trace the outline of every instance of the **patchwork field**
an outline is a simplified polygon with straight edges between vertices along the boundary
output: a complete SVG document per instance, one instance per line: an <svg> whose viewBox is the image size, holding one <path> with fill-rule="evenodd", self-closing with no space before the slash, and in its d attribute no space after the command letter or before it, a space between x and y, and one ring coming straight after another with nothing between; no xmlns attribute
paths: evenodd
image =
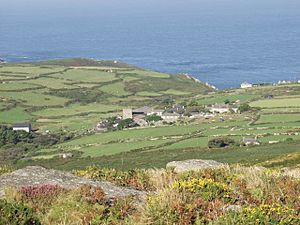
<svg viewBox="0 0 300 225"><path fill-rule="evenodd" d="M72 134L71 138L63 139L48 147L22 153L25 160L17 162L18 166L37 163L51 167L58 167L67 169L80 168L90 164L127 169L138 167L159 167L172 160L193 158L214 159L227 163L260 164L275 165L297 164L295 158L286 158L278 163L278 157L283 157L287 154L295 154L299 153L300 127L300 85L270 86L257 87L245 90L235 89L217 91L188 77L180 75L172 75L144 70L115 61L97 61L81 59L70 59L24 64L3 64L0 68L0 123L8 125L23 122L31 122L39 134L63 135ZM210 118L200 118L192 119L187 116L174 124L155 127L138 128L97 134L90 131L103 119L122 114L122 108L139 107L147 105L158 108L164 108L174 104L182 104L186 106L189 112L198 111L207 111L206 105L211 104L238 101L242 104L249 104L250 110L242 113L221 115L217 114ZM235 141L235 145L231 147L222 149L212 149L208 148L209 141L216 138L229 138ZM263 143L257 147L239 147L244 137L257 138ZM59 153L70 152L74 153L75 157L66 161L59 158Z"/></svg>

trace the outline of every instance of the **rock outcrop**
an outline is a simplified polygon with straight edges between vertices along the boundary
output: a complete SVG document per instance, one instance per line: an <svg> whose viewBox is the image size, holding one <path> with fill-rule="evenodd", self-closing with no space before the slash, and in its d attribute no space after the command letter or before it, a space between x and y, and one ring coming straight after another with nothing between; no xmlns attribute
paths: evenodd
<svg viewBox="0 0 300 225"><path fill-rule="evenodd" d="M83 185L90 185L96 187L101 187L105 193L107 198L125 197L131 195L142 199L145 193L140 191L129 188L121 187L115 185L109 182L95 181L86 178L78 177L70 173L49 169L44 168L39 166L29 166L22 169L17 170L9 174L4 175L0 176L0 198L4 193L4 189L7 187L13 187L17 188L35 185L43 185L48 184L57 185L66 189L74 189L79 187Z"/></svg>
<svg viewBox="0 0 300 225"><path fill-rule="evenodd" d="M194 171L199 170L212 168L211 169L217 168L221 168L226 166L226 164L220 163L216 161L212 160L208 160L192 159L194 160L177 161L173 161L167 164L166 167L168 169L172 169L174 172L178 173L190 171Z"/></svg>

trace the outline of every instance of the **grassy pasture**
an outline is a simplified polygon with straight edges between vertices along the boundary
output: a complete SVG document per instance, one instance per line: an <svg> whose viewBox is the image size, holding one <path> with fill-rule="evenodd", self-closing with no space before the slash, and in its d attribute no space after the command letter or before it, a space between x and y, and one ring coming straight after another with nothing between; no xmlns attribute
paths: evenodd
<svg viewBox="0 0 300 225"><path fill-rule="evenodd" d="M49 77L41 77L37 79L28 80L28 83L32 84L36 84L41 86L46 87L50 89L63 89L74 88L78 88L78 86L74 85L72 85L68 84L68 81L61 79L57 79Z"/></svg>
<svg viewBox="0 0 300 225"><path fill-rule="evenodd" d="M250 104L251 107L270 108L281 108L294 107L299 108L300 106L300 97L294 98L291 97L287 98L278 98L261 100L255 101L251 103Z"/></svg>
<svg viewBox="0 0 300 225"><path fill-rule="evenodd" d="M53 133L63 130L67 132L74 132L79 133L88 130L92 128L102 119L106 118L110 116L113 116L113 114L107 113L103 114L99 114L95 113L96 114L89 114L81 116L77 116L73 115L68 117L61 117L53 119L38 119L37 122L39 129L41 132L45 132L47 130L51 131Z"/></svg>
<svg viewBox="0 0 300 225"><path fill-rule="evenodd" d="M163 147L163 149L168 149L170 150L188 148L207 148L209 138L207 137L195 137L197 138L184 139L186 140L179 141L166 147Z"/></svg>
<svg viewBox="0 0 300 225"><path fill-rule="evenodd" d="M142 141L130 142L120 143L116 143L103 145L88 147L81 149L76 149L82 151L83 151L83 157L88 156L94 157L96 156L113 155L121 153L123 153L134 150L137 150L148 147L157 147L157 146L168 142L170 140L158 140L154 141L148 140L144 140Z"/></svg>
<svg viewBox="0 0 300 225"><path fill-rule="evenodd" d="M124 83L120 82L119 82L117 83L116 83L105 85L100 88L100 90L106 93L117 96L127 96L133 94L125 90L125 86L126 87Z"/></svg>
<svg viewBox="0 0 300 225"><path fill-rule="evenodd" d="M60 97L52 96L41 93L43 92L33 91L23 91L21 95L19 92L1 92L1 96L4 97L18 101L27 106L49 106L64 105L69 99L64 98Z"/></svg>
<svg viewBox="0 0 300 225"><path fill-rule="evenodd" d="M71 104L65 107L59 108L49 108L42 110L34 112L33 115L46 118L51 117L72 116L81 114L98 113L96 112L101 113L119 110L121 110L121 107L114 105L109 105L93 103L84 105L79 104L75 103L77 104Z"/></svg>
<svg viewBox="0 0 300 225"><path fill-rule="evenodd" d="M0 81L6 81L10 80L11 81L27 79L27 76L23 75L9 74L4 73L0 73Z"/></svg>
<svg viewBox="0 0 300 225"><path fill-rule="evenodd" d="M71 69L61 74L57 74L51 75L52 77L61 78L62 78L66 80L70 80L76 82L90 83L94 83L109 82L117 79L114 73L109 73L97 70L79 69Z"/></svg>
<svg viewBox="0 0 300 225"><path fill-rule="evenodd" d="M300 113L300 107L298 108L290 107L292 108L264 108L261 110L263 114L281 113Z"/></svg>
<svg viewBox="0 0 300 225"><path fill-rule="evenodd" d="M162 78L169 78L170 76L169 74L161 73L152 71L140 70L133 70L131 71L126 71L126 74L131 74L137 77L145 77ZM132 77L134 76L129 76Z"/></svg>
<svg viewBox="0 0 300 225"><path fill-rule="evenodd" d="M228 100L232 102L239 100L242 102L247 102L258 97L258 95L246 93L244 94L237 94L233 93L235 94L219 94L208 97L201 98L197 100L198 103L202 105L205 105L217 103L222 103Z"/></svg>
<svg viewBox="0 0 300 225"><path fill-rule="evenodd" d="M188 95L191 93L187 92L181 91L173 89L169 89L166 91L160 92L167 95L180 95L178 96L183 95Z"/></svg>
<svg viewBox="0 0 300 225"><path fill-rule="evenodd" d="M164 168L168 162L176 160L197 159L210 159L230 164L259 165L271 167L276 166L284 167L287 166L296 166L299 162L300 158L296 159L288 157L286 156L295 154L299 155L299 141L294 141L296 142L274 144L270 145L263 145L255 147L241 147L222 149L192 148L188 149L185 148L169 150L171 149L159 149L148 151L141 151L125 152L117 154L98 157L92 157L70 160L60 160L56 159L50 160L26 161L20 162L19 166L22 167L28 165L37 165L35 164L43 165L50 168L62 169L66 170L81 169L89 165L97 165L104 168L117 168L123 170L127 170L137 168ZM280 159L280 161L271 162L277 159Z"/></svg>
<svg viewBox="0 0 300 225"><path fill-rule="evenodd" d="M118 142L121 146L123 142L127 142L131 141L134 142L138 142L144 140L151 140L155 141L161 139L165 140L170 139L169 136L179 136L179 139L183 135L188 135L194 132L200 132L202 126L196 125L189 125L187 126L180 126L162 127L152 128L136 129L120 131L106 133L100 134L96 134L87 136L67 142L56 147L61 148L65 148L65 147L74 149L80 146L98 145Z"/></svg>
<svg viewBox="0 0 300 225"><path fill-rule="evenodd" d="M24 108L18 107L14 108L13 108L7 111L0 111L0 123L18 123L27 121L31 119L32 117L31 115L24 110Z"/></svg>
<svg viewBox="0 0 300 225"><path fill-rule="evenodd" d="M144 91L140 91L142 92L138 92L135 94L139 96L152 97L157 97L163 95L159 93Z"/></svg>
<svg viewBox="0 0 300 225"><path fill-rule="evenodd" d="M300 114L296 113L294 114L290 113L288 114L271 114L261 115L259 120L255 123L258 124L268 124L277 123L275 124L282 123L296 122L300 122Z"/></svg>
<svg viewBox="0 0 300 225"><path fill-rule="evenodd" d="M33 83L17 82L11 82L7 83L0 83L0 92L1 90L0 94L3 91L17 91L29 89L33 89L41 87L40 85L32 84Z"/></svg>
<svg viewBox="0 0 300 225"><path fill-rule="evenodd" d="M62 67L42 67L26 65L17 64L13 64L11 65L5 65L1 67L0 68L0 73L13 74L20 75L24 75L29 78L36 77L42 74L53 73L60 72L64 70L64 68Z"/></svg>

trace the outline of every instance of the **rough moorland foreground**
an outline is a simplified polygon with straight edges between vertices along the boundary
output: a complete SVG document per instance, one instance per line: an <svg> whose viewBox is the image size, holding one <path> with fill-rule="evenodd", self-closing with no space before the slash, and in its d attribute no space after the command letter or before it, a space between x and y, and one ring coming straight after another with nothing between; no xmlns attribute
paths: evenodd
<svg viewBox="0 0 300 225"><path fill-rule="evenodd" d="M221 168L214 168L176 173L172 169L150 170L134 170L126 172L109 169L103 169L96 167L89 167L83 170L73 172L76 176L57 171L36 167L30 167L0 176L0 181L14 187L5 188L5 199L0 200L0 224L151 224L290 224L300 224L300 192L299 169L272 170L261 167L252 167L230 166L225 165ZM147 196L139 201L128 194L135 194L146 193ZM108 201L107 194L111 194L106 188L115 189L114 194ZM109 186L102 185L104 180L111 182ZM117 195L121 191L127 194ZM125 188L118 188L119 184ZM136 188L140 191L132 191ZM98 187L93 184L100 184ZM41 171L39 175L36 171Z"/></svg>

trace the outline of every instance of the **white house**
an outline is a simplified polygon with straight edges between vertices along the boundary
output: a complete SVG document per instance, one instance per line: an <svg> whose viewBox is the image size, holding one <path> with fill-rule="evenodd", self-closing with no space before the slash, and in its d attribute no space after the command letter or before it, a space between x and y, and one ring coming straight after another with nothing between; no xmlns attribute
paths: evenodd
<svg viewBox="0 0 300 225"><path fill-rule="evenodd" d="M30 131L31 133L32 128L30 123L21 123L17 124L15 124L13 125L13 129L14 131L18 131L22 130L20 131L25 131L29 133Z"/></svg>
<svg viewBox="0 0 300 225"><path fill-rule="evenodd" d="M247 82L243 82L241 85L241 88L244 89L253 87L253 85Z"/></svg>
<svg viewBox="0 0 300 225"><path fill-rule="evenodd" d="M244 145L248 146L251 145L259 145L262 143L256 138L248 138L244 137L242 143L243 141Z"/></svg>

